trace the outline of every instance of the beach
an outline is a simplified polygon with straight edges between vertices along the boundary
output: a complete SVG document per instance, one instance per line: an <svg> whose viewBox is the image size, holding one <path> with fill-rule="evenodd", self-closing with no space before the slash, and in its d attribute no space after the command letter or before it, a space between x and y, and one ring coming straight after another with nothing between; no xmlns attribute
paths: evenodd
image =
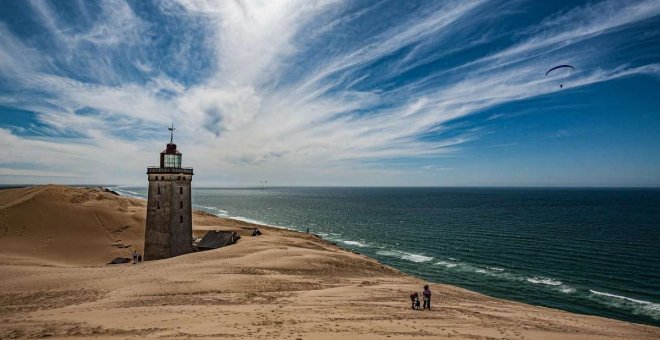
<svg viewBox="0 0 660 340"><path fill-rule="evenodd" d="M431 311L411 311L409 294L421 291L426 282L356 253L345 250L314 235L233 220L198 211L193 214L193 234L200 236L207 230L235 230L242 236L237 244L219 249L137 264L105 265L117 256L129 257L133 250L143 251L146 201L118 196L109 190L48 185L36 187L0 190L0 338L67 337L124 338L151 337L187 338L192 337L258 339L262 338L311 339L351 338L356 339L430 339L445 338L470 339L660 339L660 328L497 299L449 285L429 284L433 294ZM259 227L263 235L251 238L250 230Z"/></svg>

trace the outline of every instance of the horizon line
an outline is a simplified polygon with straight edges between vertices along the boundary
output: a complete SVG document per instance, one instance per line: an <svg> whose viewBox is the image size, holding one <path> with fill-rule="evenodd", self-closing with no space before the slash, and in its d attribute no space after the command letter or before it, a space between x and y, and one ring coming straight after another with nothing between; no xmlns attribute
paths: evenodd
<svg viewBox="0 0 660 340"><path fill-rule="evenodd" d="M424 188L471 189L569 189L660 189L660 185L648 186L576 186L568 185L564 186L548 185L393 185L389 186L385 185L287 185L259 186L243 186L239 185L233 186L210 186L204 185L195 187L199 189L257 189L262 190L266 189L289 188L403 188ZM47 184L0 184L0 188L4 189L54 185L76 187L99 187L103 188L120 187L146 187L148 186L117 184L67 184L49 183Z"/></svg>

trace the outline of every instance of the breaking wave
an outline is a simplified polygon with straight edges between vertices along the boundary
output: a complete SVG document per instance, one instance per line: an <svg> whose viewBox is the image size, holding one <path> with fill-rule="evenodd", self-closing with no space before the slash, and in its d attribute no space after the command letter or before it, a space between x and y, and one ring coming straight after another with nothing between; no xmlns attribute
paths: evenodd
<svg viewBox="0 0 660 340"><path fill-rule="evenodd" d="M220 209L216 207L199 205L195 204L194 207L199 208L208 212L211 212L217 216L222 217L229 217L228 212L224 210ZM262 224L264 223L260 223L258 224Z"/></svg>
<svg viewBox="0 0 660 340"><path fill-rule="evenodd" d="M571 294L576 292L576 289L569 286L562 285L559 290L563 293L567 294Z"/></svg>
<svg viewBox="0 0 660 340"><path fill-rule="evenodd" d="M436 265L440 265L444 266L448 268L453 268L457 266L459 264L455 263L446 261L440 261L435 263Z"/></svg>
<svg viewBox="0 0 660 340"><path fill-rule="evenodd" d="M115 192L121 196L140 199L147 199L146 195L136 192L124 189L120 187L106 187L105 189L111 190Z"/></svg>
<svg viewBox="0 0 660 340"><path fill-rule="evenodd" d="M384 251L378 251L377 254L384 256L393 257L397 257L404 260L417 263L429 262L429 261L433 260L433 257L426 256L422 254L417 254L411 253L395 250L386 250Z"/></svg>
<svg viewBox="0 0 660 340"><path fill-rule="evenodd" d="M341 242L345 244L360 247L368 247L369 245L365 243L357 241L345 240L338 240Z"/></svg>
<svg viewBox="0 0 660 340"><path fill-rule="evenodd" d="M660 304L648 301L628 297L594 290L588 289L594 299L595 300L601 303L612 307L630 310L633 314L641 314L649 316L656 320L660 320Z"/></svg>
<svg viewBox="0 0 660 340"><path fill-rule="evenodd" d="M504 268L496 267L481 267L469 263L444 260L435 262L434 265L444 266L448 269L453 269L458 271L475 273L498 279L515 282L524 282L542 286L550 289L557 290L565 294L571 294L576 292L576 289L570 286L565 284L561 281L552 278L537 276L529 277L511 272L507 272Z"/></svg>
<svg viewBox="0 0 660 340"><path fill-rule="evenodd" d="M551 278L539 277L534 277L530 278L526 278L527 281L531 283L538 284L542 284L552 286L559 286L563 284L563 282Z"/></svg>

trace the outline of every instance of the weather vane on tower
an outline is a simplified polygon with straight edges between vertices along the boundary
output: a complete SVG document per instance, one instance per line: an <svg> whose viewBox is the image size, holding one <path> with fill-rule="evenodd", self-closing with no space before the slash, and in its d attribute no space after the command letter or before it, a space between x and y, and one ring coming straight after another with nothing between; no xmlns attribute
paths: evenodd
<svg viewBox="0 0 660 340"><path fill-rule="evenodd" d="M170 143L173 143L173 132L175 129L173 126L173 121L170 128L167 129L170 130L171 134L171 136Z"/></svg>

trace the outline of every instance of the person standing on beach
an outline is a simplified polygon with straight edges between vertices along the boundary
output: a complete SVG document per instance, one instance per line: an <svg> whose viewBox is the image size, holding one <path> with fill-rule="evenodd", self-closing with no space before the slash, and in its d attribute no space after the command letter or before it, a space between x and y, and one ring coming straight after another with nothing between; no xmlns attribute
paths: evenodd
<svg viewBox="0 0 660 340"><path fill-rule="evenodd" d="M418 293L413 293L411 294L410 295L410 301L412 305L412 309L415 309L415 305L419 306L419 295L416 294Z"/></svg>
<svg viewBox="0 0 660 340"><path fill-rule="evenodd" d="M416 292L410 295L411 302L411 306L413 310L415 309L419 309L419 302L418 293Z"/></svg>
<svg viewBox="0 0 660 340"><path fill-rule="evenodd" d="M138 254L136 250L135 249L132 255L133 257L133 264L136 264L138 259Z"/></svg>
<svg viewBox="0 0 660 340"><path fill-rule="evenodd" d="M426 285L424 286L423 297L424 302L423 309L429 308L428 309L430 312L431 308L431 295L432 295L428 285Z"/></svg>

